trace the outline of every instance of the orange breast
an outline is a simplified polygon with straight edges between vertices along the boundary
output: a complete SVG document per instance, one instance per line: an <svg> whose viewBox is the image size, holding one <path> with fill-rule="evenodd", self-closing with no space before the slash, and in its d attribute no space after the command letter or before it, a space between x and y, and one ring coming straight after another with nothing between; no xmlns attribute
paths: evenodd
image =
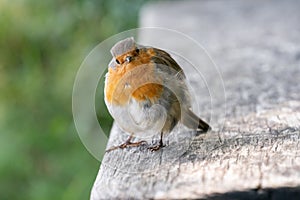
<svg viewBox="0 0 300 200"><path fill-rule="evenodd" d="M157 100L161 94L163 90L162 82L162 78L158 76L155 72L155 64L151 62L151 58L155 53L151 48L146 51L140 52L139 56L129 63L119 66L115 69L109 68L108 74L105 93L106 93L106 100L112 104L117 105L126 105L131 97L139 101L149 100L153 102Z"/></svg>

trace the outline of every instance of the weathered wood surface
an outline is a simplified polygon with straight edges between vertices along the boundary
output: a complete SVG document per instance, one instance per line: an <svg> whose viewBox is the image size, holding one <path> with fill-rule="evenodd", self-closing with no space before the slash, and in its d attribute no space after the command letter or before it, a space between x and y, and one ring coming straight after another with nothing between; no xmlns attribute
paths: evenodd
<svg viewBox="0 0 300 200"><path fill-rule="evenodd" d="M300 52L300 2L295 0L283 1L251 1L247 2L231 0L229 1L193 1L156 3L145 7L141 14L141 26L159 26L177 29L188 34L203 44L219 67L225 84L227 111L226 116L219 113L226 120L223 129L214 129L206 135L194 137L190 131L173 132L168 139L168 146L157 152L150 152L141 147L114 151L104 156L98 175L91 193L91 200L114 198L161 199L183 198L246 199L258 198L263 199L282 199L288 195L290 199L300 199ZM108 146L116 145L124 141L127 137L115 125L111 132ZM200 102L201 109L200 115L207 119L208 116L205 111L209 98L201 97ZM207 83L212 85L214 81L212 77ZM194 49L186 49L192 54ZM191 140L184 140L184 138L194 138ZM221 108L224 102L219 102ZM169 45L181 45L174 43ZM214 112L222 112L221 109Z"/></svg>

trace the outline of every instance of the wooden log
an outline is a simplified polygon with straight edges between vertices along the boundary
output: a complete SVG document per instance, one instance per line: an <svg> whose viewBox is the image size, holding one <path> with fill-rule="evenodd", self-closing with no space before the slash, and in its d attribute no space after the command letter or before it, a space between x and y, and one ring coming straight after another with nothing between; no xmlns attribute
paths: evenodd
<svg viewBox="0 0 300 200"><path fill-rule="evenodd" d="M196 136L193 132L180 127L176 129L166 138L167 146L156 152L150 152L143 146L137 148L119 149L106 154L103 159L91 193L91 200L118 198L123 199L162 199L185 198L230 199L283 199L287 196L291 199L300 199L300 88L299 84L300 76L300 11L300 2L295 0L281 1L264 1L260 2L232 0L228 1L195 1L157 2L147 5L141 12L141 26L158 26L176 29L185 33L194 38L204 46L219 67L225 84L226 94L226 103L217 98L215 103L217 107L214 111L220 118L208 134ZM119 144L126 140L127 136L114 124L107 147ZM209 114L206 110L209 97L197 97L201 109L200 115L208 120ZM214 87L214 76L207 79L209 86ZM193 49L186 48L187 54L194 54ZM185 45L174 42L170 45L184 47ZM148 36L144 40L150 41L156 39ZM196 82L190 73L191 83ZM223 108L226 104L227 113L223 113ZM158 137L152 139L155 143Z"/></svg>

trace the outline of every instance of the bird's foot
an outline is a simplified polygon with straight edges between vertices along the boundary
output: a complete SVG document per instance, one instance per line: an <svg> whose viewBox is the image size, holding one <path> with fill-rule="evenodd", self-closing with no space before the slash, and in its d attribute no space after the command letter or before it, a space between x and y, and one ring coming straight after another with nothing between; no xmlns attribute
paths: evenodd
<svg viewBox="0 0 300 200"><path fill-rule="evenodd" d="M121 145L112 147L105 151L105 152L109 152L120 148L121 149L127 148L130 147L137 147L143 144L143 143L147 143L147 142L143 140L141 141L136 142L132 142L128 140L122 144Z"/></svg>
<svg viewBox="0 0 300 200"><path fill-rule="evenodd" d="M153 146L147 148L152 152L157 151L162 148L166 146L166 144L165 146L162 142L158 143L160 144Z"/></svg>

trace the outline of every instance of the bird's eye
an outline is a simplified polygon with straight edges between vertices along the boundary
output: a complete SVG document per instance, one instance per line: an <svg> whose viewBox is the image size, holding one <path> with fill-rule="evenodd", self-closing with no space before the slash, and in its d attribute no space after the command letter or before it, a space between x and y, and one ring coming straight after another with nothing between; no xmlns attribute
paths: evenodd
<svg viewBox="0 0 300 200"><path fill-rule="evenodd" d="M132 61L132 57L130 56L128 56L124 59L128 62L131 62Z"/></svg>
<svg viewBox="0 0 300 200"><path fill-rule="evenodd" d="M135 50L137 54L139 53L139 49L137 47L136 50Z"/></svg>
<svg viewBox="0 0 300 200"><path fill-rule="evenodd" d="M121 64L120 63L118 59L115 60L117 64Z"/></svg>

